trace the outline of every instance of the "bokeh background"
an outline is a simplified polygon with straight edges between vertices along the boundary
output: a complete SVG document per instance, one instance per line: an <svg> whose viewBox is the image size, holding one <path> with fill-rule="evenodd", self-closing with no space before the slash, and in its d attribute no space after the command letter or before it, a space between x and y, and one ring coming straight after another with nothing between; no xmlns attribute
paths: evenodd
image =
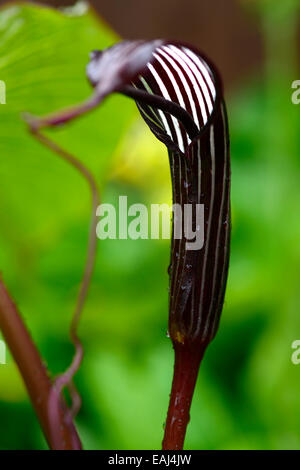
<svg viewBox="0 0 300 470"><path fill-rule="evenodd" d="M23 111L44 114L78 102L91 94L84 74L89 50L109 46L121 37L169 37L191 41L213 59L224 77L230 127L232 164L232 249L226 300L217 337L209 347L199 375L186 441L185 449L294 449L300 447L300 367L291 363L291 343L300 337L300 216L300 107L291 103L291 81L300 79L299 60L299 0L243 0L153 1L93 1L91 6L66 0L53 2L59 10L32 2L3 4L0 13L0 77L7 85L7 104L0 107L0 270L49 368L54 375L64 370L72 358L73 350L69 340L68 329L84 262L89 222L90 197L85 183L75 171L28 135L20 116ZM173 354L167 334L169 240L107 240L99 243L96 269L79 331L85 348L85 359L75 380L84 400L76 423L86 449L160 449L172 375ZM103 202L116 203L119 195L127 195L130 203L140 202L145 204L171 202L171 189L167 155L163 144L156 142L140 118L133 102L122 96L113 96L93 113L49 135L80 158L91 170L99 183ZM15 363L8 352L7 365L0 365L0 449L44 449L46 445Z"/></svg>

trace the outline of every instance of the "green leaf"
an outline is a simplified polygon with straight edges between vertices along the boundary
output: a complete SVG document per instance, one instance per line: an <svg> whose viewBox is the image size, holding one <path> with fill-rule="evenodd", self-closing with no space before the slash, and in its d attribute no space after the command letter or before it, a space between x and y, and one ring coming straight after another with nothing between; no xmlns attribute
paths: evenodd
<svg viewBox="0 0 300 470"><path fill-rule="evenodd" d="M5 215L8 219L12 216L15 222L26 217L26 225L32 237L38 237L41 231L49 228L54 221L65 218L64 203L68 201L68 213L70 217L85 210L88 196L85 184L75 172L45 149L30 136L21 118L21 112L26 111L38 115L45 114L77 103L90 95L91 91L85 76L85 67L89 59L88 55L91 50L97 47L101 49L113 43L118 39L107 27L100 23L89 12L81 16L71 18L51 9L30 6L15 6L2 10L0 17L0 79L6 83L6 105L0 105L0 175L2 196L9 199L0 202L10 209ZM86 116L77 122L55 131L50 134L67 149L75 153L94 173L100 183L104 181L113 159L113 154L120 138L126 130L135 109L134 104L125 98L115 96L98 110ZM14 221L7 220L6 226L13 227ZM30 207L35 210L24 210Z"/></svg>

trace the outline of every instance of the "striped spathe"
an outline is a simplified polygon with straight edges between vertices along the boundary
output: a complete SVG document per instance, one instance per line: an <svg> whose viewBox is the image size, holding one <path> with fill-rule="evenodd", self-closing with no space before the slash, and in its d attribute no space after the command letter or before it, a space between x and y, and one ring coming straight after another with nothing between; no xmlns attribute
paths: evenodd
<svg viewBox="0 0 300 470"><path fill-rule="evenodd" d="M175 239L173 233L170 264L169 332L172 340L182 343L189 341L209 342L216 333L223 304L228 268L230 236L230 177L229 140L227 119L221 84L218 74L213 65L192 47L176 42L164 41L153 51L152 58L143 72L132 84L137 88L176 103L192 117L198 132L195 136L191 137L180 120L173 115L153 106L137 101L140 112L154 134L168 146L173 192L173 202L179 204L183 208L185 204L204 204L204 246L198 250L187 250L188 241L184 236L180 239Z"/></svg>

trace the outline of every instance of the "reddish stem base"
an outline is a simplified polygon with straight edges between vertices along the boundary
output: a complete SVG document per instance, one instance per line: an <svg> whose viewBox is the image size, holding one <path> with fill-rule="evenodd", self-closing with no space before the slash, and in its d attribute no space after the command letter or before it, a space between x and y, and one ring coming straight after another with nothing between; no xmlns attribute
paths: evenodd
<svg viewBox="0 0 300 470"><path fill-rule="evenodd" d="M52 385L37 349L31 338L27 329L18 311L1 279L0 280L0 328L14 358L22 376L43 431L50 448L57 450L70 450L81 449L81 443L74 424L66 419L66 410L62 407L58 406L58 414L57 425L55 429L55 441L53 438L53 432L48 413L48 403Z"/></svg>
<svg viewBox="0 0 300 470"><path fill-rule="evenodd" d="M175 360L173 380L163 442L162 443L162 450L182 450L184 442L187 427L190 417L190 409L196 382L200 365L202 359L207 345L205 344L191 347L177 343L174 343Z"/></svg>

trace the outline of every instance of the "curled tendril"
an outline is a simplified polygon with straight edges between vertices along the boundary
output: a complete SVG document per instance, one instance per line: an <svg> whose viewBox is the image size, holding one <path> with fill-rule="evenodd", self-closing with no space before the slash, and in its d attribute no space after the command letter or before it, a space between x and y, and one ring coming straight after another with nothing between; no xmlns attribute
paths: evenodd
<svg viewBox="0 0 300 470"><path fill-rule="evenodd" d="M77 333L80 318L86 299L92 275L95 262L97 242L96 229L97 224L96 209L100 203L100 199L97 184L91 172L75 157L61 148L55 143L46 137L33 127L31 129L32 133L39 141L74 167L78 171L88 184L91 193L92 203L91 219L87 251L86 263L70 327L70 336L75 348L75 353L72 361L68 369L62 374L55 378L50 391L48 405L48 413L50 425L52 432L52 440L58 447L59 443L57 430L60 424L60 409L65 408L65 420L66 424L72 423L81 406L81 398L74 384L73 379L81 364L83 356L83 348ZM67 409L61 394L66 386L69 391L72 403L70 409ZM30 117L26 116L27 121L30 125ZM77 441L74 438L74 447Z"/></svg>

